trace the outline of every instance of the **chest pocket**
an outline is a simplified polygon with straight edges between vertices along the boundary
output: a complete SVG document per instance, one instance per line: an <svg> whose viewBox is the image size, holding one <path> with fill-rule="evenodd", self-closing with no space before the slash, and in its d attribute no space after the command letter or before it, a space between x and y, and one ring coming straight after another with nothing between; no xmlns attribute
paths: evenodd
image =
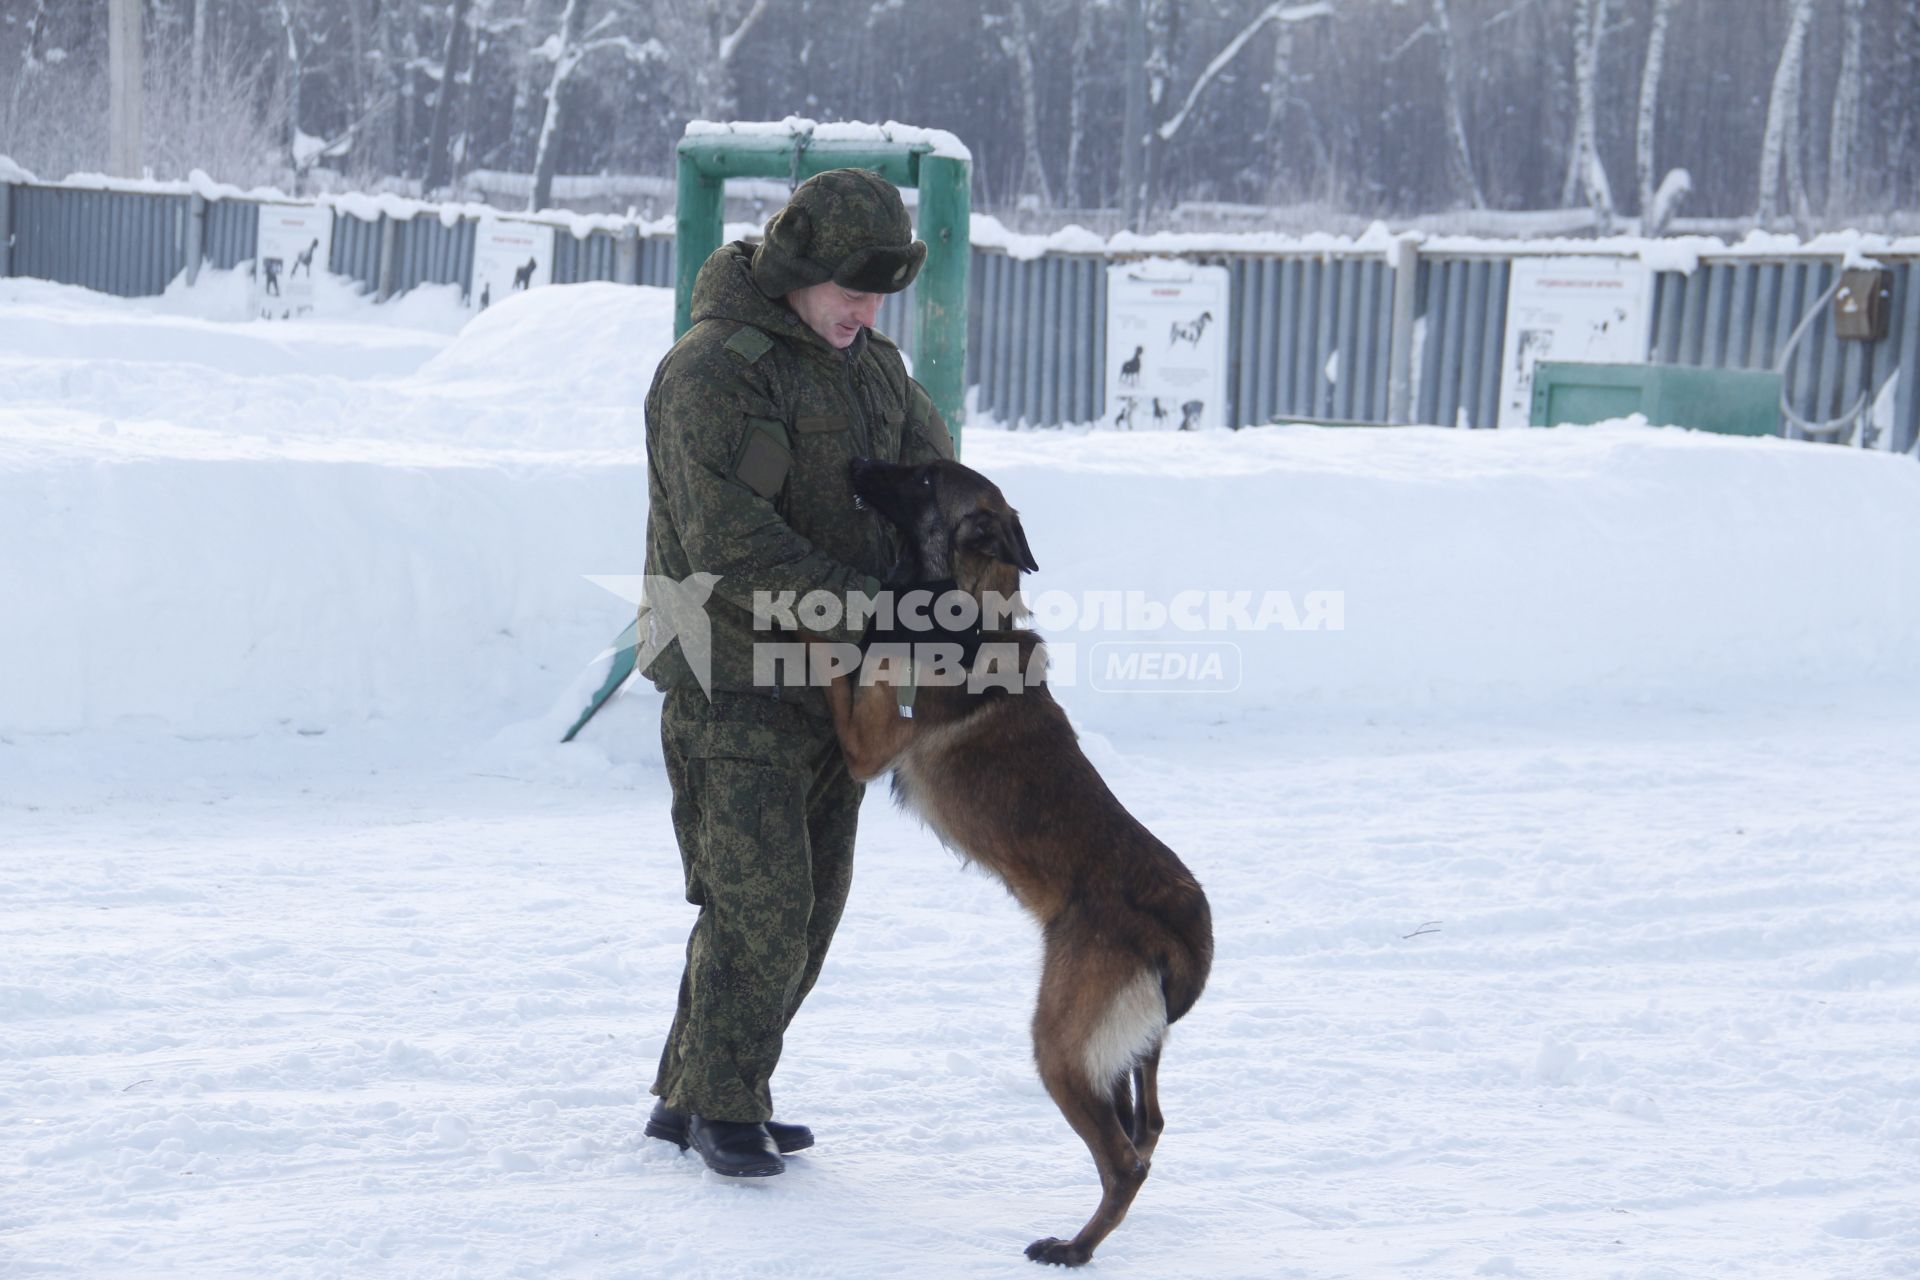
<svg viewBox="0 0 1920 1280"><path fill-rule="evenodd" d="M877 442L876 452L882 453L896 461L904 461L906 422L906 413L901 410L885 410L883 428L884 442Z"/></svg>
<svg viewBox="0 0 1920 1280"><path fill-rule="evenodd" d="M793 481L790 491L796 525L807 525L802 531L816 537L816 528L833 525L836 515L845 512L852 504L848 465L860 448L852 418L846 414L801 415L794 417Z"/></svg>

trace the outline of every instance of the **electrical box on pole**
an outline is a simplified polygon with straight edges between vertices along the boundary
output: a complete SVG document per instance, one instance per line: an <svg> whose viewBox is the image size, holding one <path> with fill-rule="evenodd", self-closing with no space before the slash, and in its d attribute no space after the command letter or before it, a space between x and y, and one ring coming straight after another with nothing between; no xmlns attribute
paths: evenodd
<svg viewBox="0 0 1920 1280"><path fill-rule="evenodd" d="M1876 342L1888 337L1894 285L1894 272L1886 269L1855 268L1844 271L1834 297L1834 330L1837 339Z"/></svg>
<svg viewBox="0 0 1920 1280"><path fill-rule="evenodd" d="M846 167L867 168L900 187L918 190L917 234L929 248L916 284L917 311L913 347L914 373L946 420L959 450L963 407L967 332L967 276L970 259L970 154L951 134L896 126L817 126L792 120L781 124L690 124L677 149L675 338L691 327L692 288L701 266L723 242L724 183L730 178L781 178L794 184L823 171Z"/></svg>

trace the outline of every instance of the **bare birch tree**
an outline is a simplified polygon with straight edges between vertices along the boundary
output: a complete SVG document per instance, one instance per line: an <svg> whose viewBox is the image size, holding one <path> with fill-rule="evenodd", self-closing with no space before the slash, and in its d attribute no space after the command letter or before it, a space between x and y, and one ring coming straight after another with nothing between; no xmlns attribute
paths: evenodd
<svg viewBox="0 0 1920 1280"><path fill-rule="evenodd" d="M612 7L589 29L586 23L587 0L567 0L556 31L534 53L552 63L540 132L538 137L529 212L550 206L552 182L557 171L559 139L564 125L568 84L590 56L611 52L639 66L673 65L668 46L656 37L638 40L612 29L627 12ZM707 59L692 82L713 89L708 72L731 65L737 43L765 8L768 0L755 0L749 15L711 49L701 51ZM665 7L656 10L656 19L665 14Z"/></svg>
<svg viewBox="0 0 1920 1280"><path fill-rule="evenodd" d="M1053 199L1041 150L1039 123L1040 112L1038 83L1034 63L1033 34L1025 0L1010 0L1007 28L1002 38L1002 47L1014 64L1019 89L1022 155L1020 194L1038 195L1042 207L1052 207Z"/></svg>
<svg viewBox="0 0 1920 1280"><path fill-rule="evenodd" d="M1148 145L1147 36L1147 6L1150 0L1121 0L1124 10L1125 34L1121 69L1124 95L1121 155L1121 211L1125 226L1138 231L1144 219L1146 177L1145 158Z"/></svg>
<svg viewBox="0 0 1920 1280"><path fill-rule="evenodd" d="M672 53L663 61L676 108L685 118L730 119L738 113L738 99L733 70L741 44L769 10L769 0L753 0L744 6L737 0L658 0L653 9L654 33L660 54Z"/></svg>
<svg viewBox="0 0 1920 1280"><path fill-rule="evenodd" d="M1088 204L1082 179L1084 135L1088 127L1087 100L1091 82L1094 44L1094 13L1108 7L1105 0L1082 0L1075 8L1075 32L1071 52L1069 118L1069 132L1064 179L1065 199L1072 208L1083 208Z"/></svg>
<svg viewBox="0 0 1920 1280"><path fill-rule="evenodd" d="M1829 214L1841 213L1852 207L1856 197L1854 175L1854 150L1858 139L1860 106L1862 94L1865 0L1844 0L1844 30L1842 42L1842 59L1834 94L1829 132L1826 207Z"/></svg>
<svg viewBox="0 0 1920 1280"><path fill-rule="evenodd" d="M445 43L430 129L427 163L423 180L423 190L432 192L445 188L450 178L449 135L452 118L452 105L471 37L470 22L471 0L453 0L450 24Z"/></svg>
<svg viewBox="0 0 1920 1280"><path fill-rule="evenodd" d="M512 106L507 135L503 145L503 167L516 168L530 166L538 133L537 122L541 113L535 109L538 92L537 75L541 60L534 55L533 33L543 27L543 0L522 0L521 20L518 26L517 51L512 61L514 66Z"/></svg>
<svg viewBox="0 0 1920 1280"><path fill-rule="evenodd" d="M1170 145L1192 118L1196 107L1207 91L1234 62L1251 41L1270 24L1285 26L1333 16L1333 5L1323 0L1313 3L1288 3L1283 0L1275 0L1260 11L1222 46L1196 78L1178 108L1149 132L1150 147L1144 162L1148 167L1150 189L1153 152ZM1156 111L1166 100L1171 77L1169 56L1164 46L1148 55L1148 109Z"/></svg>
<svg viewBox="0 0 1920 1280"><path fill-rule="evenodd" d="M1432 0L1431 23L1439 43L1439 57L1443 78L1444 105L1449 139L1448 159L1455 186L1465 195L1474 209L1485 209L1486 201L1474 169L1463 111L1459 83L1458 62L1449 9L1449 0Z"/></svg>
<svg viewBox="0 0 1920 1280"><path fill-rule="evenodd" d="M529 212L548 208L558 159L557 140L562 125L567 84L585 55L584 45L587 0L566 0L557 32L546 41L537 52L553 64L546 91L545 109L536 147L533 185L528 206Z"/></svg>
<svg viewBox="0 0 1920 1280"><path fill-rule="evenodd" d="M1267 96L1267 121L1263 140L1267 170L1266 188L1272 198L1279 198L1279 184L1286 158L1286 122L1293 98L1294 23L1274 23L1274 41Z"/></svg>
<svg viewBox="0 0 1920 1280"><path fill-rule="evenodd" d="M10 135L19 126L22 102L34 82L42 64L42 48L48 20L50 0L36 0L25 24L25 38L22 44L21 61L15 72L9 100L7 118L4 122Z"/></svg>
<svg viewBox="0 0 1920 1280"><path fill-rule="evenodd" d="M301 166L297 152L301 130L304 71L298 23L300 0L277 0L277 6L284 28L284 61L281 68L283 98L285 141L290 162L297 174Z"/></svg>
<svg viewBox="0 0 1920 1280"><path fill-rule="evenodd" d="M207 13L211 0L193 0L193 12L190 49L190 79L189 98L193 116L196 120L202 117L204 105L206 31L207 27Z"/></svg>
<svg viewBox="0 0 1920 1280"><path fill-rule="evenodd" d="M201 92L192 92L194 54L190 27L184 32L170 30L156 33L148 52L145 81L145 158L158 174L184 175L198 168L222 181L248 186L280 180L279 166L271 159L277 149L271 116L261 114L257 105L266 75L230 29L205 39L199 55Z"/></svg>
<svg viewBox="0 0 1920 1280"><path fill-rule="evenodd" d="M1654 0L1642 72L1636 130L1636 172L1638 191L1638 210L1644 234L1660 234L1661 228L1653 225L1657 167L1655 151L1660 81L1663 73L1668 29L1675 0Z"/></svg>
<svg viewBox="0 0 1920 1280"><path fill-rule="evenodd" d="M1604 229L1613 218L1613 201L1610 184L1598 151L1598 75L1600 55L1609 5L1607 0L1577 0L1575 15L1575 111L1574 132L1562 194L1562 204L1570 206L1581 197L1595 211Z"/></svg>
<svg viewBox="0 0 1920 1280"><path fill-rule="evenodd" d="M1806 36L1812 18L1814 0L1790 0L1791 8L1788 28L1773 79L1761 152L1758 196L1755 217L1760 226L1770 225L1779 218L1783 159L1791 148L1797 152L1797 127Z"/></svg>

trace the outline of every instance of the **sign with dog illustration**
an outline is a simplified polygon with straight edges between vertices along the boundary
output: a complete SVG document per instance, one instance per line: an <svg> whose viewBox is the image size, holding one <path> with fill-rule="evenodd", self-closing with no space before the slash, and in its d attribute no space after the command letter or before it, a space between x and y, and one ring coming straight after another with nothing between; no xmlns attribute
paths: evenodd
<svg viewBox="0 0 1920 1280"><path fill-rule="evenodd" d="M289 319L311 314L315 305L315 275L329 270L333 212L327 207L296 205L262 204L258 209L256 258L251 293L253 313L263 319Z"/></svg>
<svg viewBox="0 0 1920 1280"><path fill-rule="evenodd" d="M1120 429L1194 430L1202 427L1227 426L1226 409L1228 354L1226 339L1230 292L1228 269L1160 258L1112 265L1108 270L1105 422Z"/></svg>
<svg viewBox="0 0 1920 1280"><path fill-rule="evenodd" d="M476 231L471 287L465 304L476 313L518 292L552 282L555 229L547 225L510 219L483 218Z"/></svg>
<svg viewBox="0 0 1920 1280"><path fill-rule="evenodd" d="M1590 256L1582 257L1516 257L1510 271L1498 420L1499 428L1528 427L1531 420L1533 371L1540 360L1617 364L1645 364L1649 354L1652 288L1652 271L1638 258Z"/></svg>

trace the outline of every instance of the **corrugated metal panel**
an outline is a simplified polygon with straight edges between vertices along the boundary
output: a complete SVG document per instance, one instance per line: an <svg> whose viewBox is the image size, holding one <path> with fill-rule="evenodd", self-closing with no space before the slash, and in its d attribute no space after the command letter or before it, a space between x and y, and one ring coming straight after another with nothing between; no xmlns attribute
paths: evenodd
<svg viewBox="0 0 1920 1280"><path fill-rule="evenodd" d="M1003 359L1007 368L1004 384L1003 417L1009 426L1015 426L1027 419L1029 412L1024 375L1027 361L1029 298L1033 273L1028 262L1010 259L1007 263L1008 290L1005 313L1001 319Z"/></svg>
<svg viewBox="0 0 1920 1280"><path fill-rule="evenodd" d="M674 241L672 237L649 237L641 239L639 256L640 284L657 287L672 287L674 283Z"/></svg>
<svg viewBox="0 0 1920 1280"><path fill-rule="evenodd" d="M1498 422L1500 387L1504 357L1504 341L1508 293L1512 267L1511 261L1490 262L1490 277L1486 311L1479 338L1481 348L1480 371L1480 392L1473 421L1478 427L1494 427Z"/></svg>
<svg viewBox="0 0 1920 1280"><path fill-rule="evenodd" d="M978 250L972 251L968 276L968 296L967 317L968 333L966 363L963 381L970 389L979 384L979 349L980 319L985 303L984 257Z"/></svg>
<svg viewBox="0 0 1920 1280"><path fill-rule="evenodd" d="M884 296L873 326L911 356L915 339L914 310L915 293L913 287L900 293Z"/></svg>
<svg viewBox="0 0 1920 1280"><path fill-rule="evenodd" d="M231 269L254 258L257 251L258 220L259 204L251 202L222 200L209 202L206 207L205 252L207 262L217 269Z"/></svg>
<svg viewBox="0 0 1920 1280"><path fill-rule="evenodd" d="M978 408L986 414L997 414L995 399L997 390L992 374L998 363L985 351L993 333L987 317L997 314L1001 268L1004 258L1002 254L975 252L970 274L978 279L978 307L969 315L969 385L974 388Z"/></svg>
<svg viewBox="0 0 1920 1280"><path fill-rule="evenodd" d="M614 281L616 277L617 238L607 230L595 230L584 238L575 237L567 228L555 228L554 283L575 283L587 281Z"/></svg>
<svg viewBox="0 0 1920 1280"><path fill-rule="evenodd" d="M1894 329L1889 338L1889 346L1896 353L1893 358L1900 377L1894 402L1892 447L1899 452L1911 452L1920 441L1920 261L1908 261L1900 269L1896 284Z"/></svg>
<svg viewBox="0 0 1920 1280"><path fill-rule="evenodd" d="M477 221L462 218L449 227L436 214L419 214L400 224L392 284L395 292L404 292L425 283L458 284L464 291L470 282Z"/></svg>
<svg viewBox="0 0 1920 1280"><path fill-rule="evenodd" d="M1238 425L1252 425L1287 416L1345 419L1364 418L1384 411L1391 314L1391 274L1382 261L1362 258L1288 258L1262 257L1227 261L1232 298L1228 328L1230 415Z"/></svg>
<svg viewBox="0 0 1920 1280"><path fill-rule="evenodd" d="M12 274L36 277L127 297L157 294L184 268L186 223L190 197L22 186L14 189L10 216L15 243Z"/></svg>
<svg viewBox="0 0 1920 1280"><path fill-rule="evenodd" d="M1104 369L1104 335L1094 321L1096 314L1104 321L1104 308L1099 301L1104 282L1103 263L1086 258L1070 259L1073 311L1069 333L1074 347L1073 362L1078 374L1073 381L1068 416L1072 422L1091 421L1102 412L1103 397L1100 379Z"/></svg>
<svg viewBox="0 0 1920 1280"><path fill-rule="evenodd" d="M332 272L358 281L364 290L371 291L378 288L382 218L364 220L355 215L336 212L333 223L329 268Z"/></svg>

